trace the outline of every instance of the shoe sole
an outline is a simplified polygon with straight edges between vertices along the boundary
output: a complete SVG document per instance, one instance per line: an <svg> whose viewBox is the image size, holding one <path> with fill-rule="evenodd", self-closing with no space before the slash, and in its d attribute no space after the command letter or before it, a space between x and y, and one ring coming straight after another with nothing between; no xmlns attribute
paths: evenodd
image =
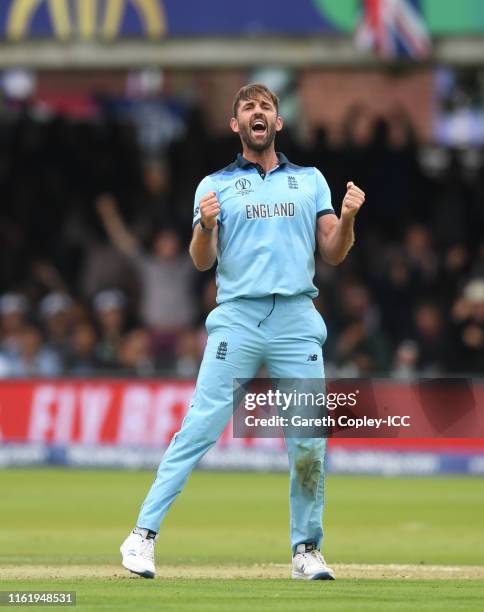
<svg viewBox="0 0 484 612"><path fill-rule="evenodd" d="M156 573L149 570L139 570L129 566L127 562L125 564L124 556L125 558L125 554L121 546L120 551L123 558L122 561L122 566L126 569L132 573L144 578L149 579L154 579Z"/></svg>
<svg viewBox="0 0 484 612"><path fill-rule="evenodd" d="M140 570L140 571L133 569L129 567L124 563L122 563L122 566L126 569L132 573L144 578L149 579L154 579L155 575L155 573L148 570Z"/></svg>
<svg viewBox="0 0 484 612"><path fill-rule="evenodd" d="M302 580L335 580L334 575L328 572L319 572L310 576L305 575L301 573L292 571L292 578Z"/></svg>
<svg viewBox="0 0 484 612"><path fill-rule="evenodd" d="M147 579L154 579L155 575L154 573L146 570L142 572L137 571L130 569L123 565L128 571L134 574L144 578Z"/></svg>

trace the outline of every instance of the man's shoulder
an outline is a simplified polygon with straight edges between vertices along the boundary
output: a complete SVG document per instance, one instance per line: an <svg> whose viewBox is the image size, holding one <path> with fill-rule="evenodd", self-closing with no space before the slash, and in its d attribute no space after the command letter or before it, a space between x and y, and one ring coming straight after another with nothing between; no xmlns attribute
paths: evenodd
<svg viewBox="0 0 484 612"><path fill-rule="evenodd" d="M238 166L237 162L233 162L221 169L211 173L205 176L199 184L199 189L204 188L210 189L216 187L216 185L225 180L229 179L229 180L241 172L241 168Z"/></svg>
<svg viewBox="0 0 484 612"><path fill-rule="evenodd" d="M221 169L214 172L208 175L209 178L216 179L225 176L231 176L237 173L241 172L241 169L237 162L238 161L234 161L229 164Z"/></svg>
<svg viewBox="0 0 484 612"><path fill-rule="evenodd" d="M316 167L312 166L305 166L299 165L288 160L285 166L286 170L291 173L297 173L309 175L313 175L319 172Z"/></svg>

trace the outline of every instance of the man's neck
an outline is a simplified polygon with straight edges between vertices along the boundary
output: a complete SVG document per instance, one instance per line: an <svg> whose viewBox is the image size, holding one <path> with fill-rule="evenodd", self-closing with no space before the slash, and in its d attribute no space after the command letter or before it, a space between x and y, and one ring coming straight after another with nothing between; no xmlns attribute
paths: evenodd
<svg viewBox="0 0 484 612"><path fill-rule="evenodd" d="M279 162L275 151L273 147L269 149L262 151L256 151L243 147L243 151L242 153L244 158L252 163L260 165L266 173L268 172L277 166Z"/></svg>

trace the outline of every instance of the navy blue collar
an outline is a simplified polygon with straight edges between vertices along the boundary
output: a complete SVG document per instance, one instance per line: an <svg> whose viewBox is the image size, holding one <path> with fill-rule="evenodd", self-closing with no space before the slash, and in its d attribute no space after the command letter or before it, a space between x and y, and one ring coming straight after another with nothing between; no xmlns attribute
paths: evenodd
<svg viewBox="0 0 484 612"><path fill-rule="evenodd" d="M236 159L236 163L239 168L245 169L259 166L259 165L244 158L240 152ZM276 153L278 159L279 167L290 163L286 156L281 152Z"/></svg>

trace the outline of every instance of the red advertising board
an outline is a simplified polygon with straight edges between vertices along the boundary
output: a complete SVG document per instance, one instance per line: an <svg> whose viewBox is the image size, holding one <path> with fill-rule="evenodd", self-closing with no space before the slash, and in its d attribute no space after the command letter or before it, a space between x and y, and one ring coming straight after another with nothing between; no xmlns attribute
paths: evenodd
<svg viewBox="0 0 484 612"><path fill-rule="evenodd" d="M193 391L193 382L171 381L160 382L148 381L81 380L77 381L29 381L0 383L0 439L6 442L37 442L51 444L73 443L90 445L107 444L112 445L165 446L179 427Z"/></svg>

